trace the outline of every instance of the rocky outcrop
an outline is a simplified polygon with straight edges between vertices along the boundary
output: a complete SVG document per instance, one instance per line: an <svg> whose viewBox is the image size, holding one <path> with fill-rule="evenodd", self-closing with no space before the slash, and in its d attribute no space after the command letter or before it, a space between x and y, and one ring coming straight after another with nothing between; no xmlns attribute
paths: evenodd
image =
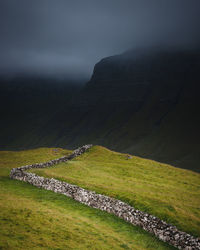
<svg viewBox="0 0 200 250"><path fill-rule="evenodd" d="M119 217L132 224L142 227L146 231L151 233L158 237L159 239L172 245L180 249L193 250L200 249L200 240L184 232L179 231L176 227L167 223L152 215L147 214L132 207L126 203L116 199L90 191L74 185L51 178L52 179L45 178L37 175L33 173L29 173L24 171L25 170L33 168L47 167L58 163L67 161L76 157L82 154L93 145L86 145L81 147L76 150L69 156L64 157L44 163L40 163L21 167L12 169L10 175L11 178L29 183L37 187L41 188L65 195L72 198L77 201L91 207L114 214Z"/></svg>

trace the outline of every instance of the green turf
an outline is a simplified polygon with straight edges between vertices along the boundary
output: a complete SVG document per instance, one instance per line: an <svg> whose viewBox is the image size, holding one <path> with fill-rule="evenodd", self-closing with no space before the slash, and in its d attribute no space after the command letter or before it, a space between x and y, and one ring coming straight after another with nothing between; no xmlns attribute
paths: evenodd
<svg viewBox="0 0 200 250"><path fill-rule="evenodd" d="M127 223L113 215L94 209L90 208L62 195L34 187L26 183L9 179L9 173L11 168L32 163L41 162L60 157L71 152L61 149L54 149L43 148L39 149L16 152L0 152L0 245L0 249L9 249L13 250L18 249L153 249L173 249L173 248L158 240L153 236L145 232L141 229L133 226Z"/></svg>
<svg viewBox="0 0 200 250"><path fill-rule="evenodd" d="M188 232L196 236L200 236L200 174L194 172L173 167L165 164L133 156L132 159L128 159L127 154L120 154L99 146L95 146L86 153L79 157L69 162L60 164L50 168L33 170L30 170L46 177L52 177L72 183L91 190L114 197L127 202L136 208L157 216L162 219L177 226L181 230Z"/></svg>

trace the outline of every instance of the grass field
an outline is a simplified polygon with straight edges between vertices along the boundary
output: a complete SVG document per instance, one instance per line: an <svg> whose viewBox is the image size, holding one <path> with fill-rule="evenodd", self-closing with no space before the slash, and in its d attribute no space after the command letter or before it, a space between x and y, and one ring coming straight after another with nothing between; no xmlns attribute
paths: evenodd
<svg viewBox="0 0 200 250"><path fill-rule="evenodd" d="M34 187L26 183L9 179L9 173L11 168L33 163L46 161L52 159L57 158L70 153L68 150L58 149L41 148L39 149L15 152L1 151L0 154L0 243L0 249L9 249L13 250L18 249L153 249L173 249L173 248L155 238L141 229L133 226L114 216L98 210L87 207L63 195L61 195L45 190ZM101 148L96 147L81 157L62 166L67 167L69 172L71 163L76 169L82 160L83 162L83 170L85 167L85 162L89 155L93 155L97 151L102 150L106 152L111 152ZM85 178L85 174L81 177L81 172L79 171L79 179ZM49 171L59 169L61 165L56 168L50 168ZM105 155L105 161L108 156Z"/></svg>
<svg viewBox="0 0 200 250"><path fill-rule="evenodd" d="M129 160L126 154L120 154L99 146L95 146L86 153L79 157L69 162L60 164L50 168L33 170L30 170L40 175L47 177L52 177L72 183L91 190L114 197L127 202L136 208L149 213L155 215L169 223L176 225L179 229L188 232L195 236L200 236L200 174L190 171L177 168L164 164L133 156Z"/></svg>

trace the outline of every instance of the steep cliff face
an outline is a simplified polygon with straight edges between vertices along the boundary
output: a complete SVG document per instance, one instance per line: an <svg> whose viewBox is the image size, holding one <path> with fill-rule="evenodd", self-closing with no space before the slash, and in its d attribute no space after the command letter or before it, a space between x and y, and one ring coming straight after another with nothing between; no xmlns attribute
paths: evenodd
<svg viewBox="0 0 200 250"><path fill-rule="evenodd" d="M200 121L199 117L200 111L200 51L177 52L145 51L130 51L120 55L114 56L103 59L95 65L91 79L80 92L76 93L67 104L60 105L51 116L47 116L47 112L43 115L41 114L39 120L24 134L27 129L22 123L12 143L12 147L53 146L58 146L74 148L80 145L89 143L103 145L108 147L117 151L127 152L170 163L181 167L198 170L200 161ZM3 137L6 138L6 132Z"/></svg>
<svg viewBox="0 0 200 250"><path fill-rule="evenodd" d="M71 129L65 134L65 128L63 131L66 136L70 145L75 146L76 144L89 142L90 143L102 144L116 150L133 153L143 156L175 164L183 167L195 169L199 160L200 136L199 127L200 123L199 119L200 75L199 71L200 61L200 53L186 52L175 52L171 53L163 52L137 54L134 58L134 52L129 52L121 55L105 58L95 65L92 77L76 100L75 99L70 109L76 115L76 119L71 120Z"/></svg>

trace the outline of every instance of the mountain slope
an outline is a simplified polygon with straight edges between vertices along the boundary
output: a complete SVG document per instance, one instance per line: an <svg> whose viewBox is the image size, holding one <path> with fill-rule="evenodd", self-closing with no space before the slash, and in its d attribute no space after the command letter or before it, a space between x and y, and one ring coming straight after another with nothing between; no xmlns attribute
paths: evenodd
<svg viewBox="0 0 200 250"><path fill-rule="evenodd" d="M6 77L0 77L0 112L1 116L0 129L0 149L21 149L30 148L38 145L42 146L45 140L46 145L55 141L54 134L51 128L52 120L54 121L55 114L67 106L72 95L78 92L82 87L83 83L72 80L67 80L51 79L27 75L28 76L18 76L10 78Z"/></svg>
<svg viewBox="0 0 200 250"><path fill-rule="evenodd" d="M147 53L134 57L133 51L122 55L105 58L96 65L90 81L65 113L66 117L71 117L71 121L67 123L63 120L63 135L60 139L62 144L63 138L72 146L82 143L94 143L107 146L116 150L126 152L132 153L166 162L172 163L178 166L198 170L198 166L200 161L199 153L200 145L200 134L199 130L200 122L199 116L200 110L199 100L200 94L200 77L199 73L200 59L200 53L188 52L168 52Z"/></svg>
<svg viewBox="0 0 200 250"><path fill-rule="evenodd" d="M171 51L148 50L144 51L129 51L120 55L105 58L95 65L93 74L89 82L80 90L68 95L67 102L58 96L52 101L46 97L46 103L35 118L26 123L21 119L17 124L17 129L12 127L12 109L8 115L11 119L7 119L1 127L1 148L12 149L41 146L60 146L70 148L75 148L79 145L90 143L106 146L117 151L126 152L172 164L179 167L200 171L199 167L200 159L200 120L199 116L200 110L200 52L196 50L186 51ZM8 139L12 133L12 139Z"/></svg>

